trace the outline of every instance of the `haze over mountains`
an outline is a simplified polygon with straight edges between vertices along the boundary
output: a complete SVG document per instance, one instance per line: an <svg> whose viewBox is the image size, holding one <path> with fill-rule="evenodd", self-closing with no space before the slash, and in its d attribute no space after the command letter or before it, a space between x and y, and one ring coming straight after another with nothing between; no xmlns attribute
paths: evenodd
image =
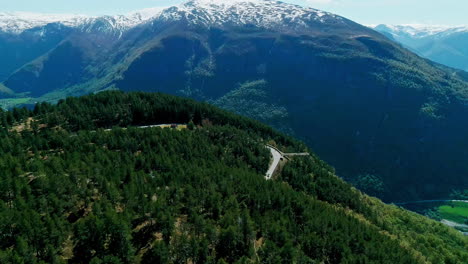
<svg viewBox="0 0 468 264"><path fill-rule="evenodd" d="M382 24L374 27L374 29L399 42L418 54L433 61L455 68L468 71L468 26L460 26L456 27L442 26L407 25L397 25L395 26Z"/></svg>
<svg viewBox="0 0 468 264"><path fill-rule="evenodd" d="M304 140L323 158L337 168L338 175L357 183L362 176L370 175L383 189L373 190L375 184L363 183L359 187L390 201L414 199L447 197L452 190L464 190L467 186L468 130L468 78L462 73L421 58L373 30L342 17L317 10L274 1L219 1L195 0L135 19L124 17L109 17L74 19L75 23L52 23L12 30L4 29L0 36L0 50L5 56L0 63L1 90L3 98L25 98L31 103L38 101L54 101L69 95L79 95L110 89L120 89L126 91L158 91L203 100L264 122Z"/></svg>

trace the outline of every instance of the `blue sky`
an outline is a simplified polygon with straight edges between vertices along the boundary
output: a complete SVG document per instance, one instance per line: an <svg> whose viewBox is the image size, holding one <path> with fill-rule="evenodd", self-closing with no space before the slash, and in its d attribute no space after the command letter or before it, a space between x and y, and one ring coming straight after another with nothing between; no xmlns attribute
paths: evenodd
<svg viewBox="0 0 468 264"><path fill-rule="evenodd" d="M464 0L282 0L284 1L313 7L341 15L363 24L378 24L382 23L393 24L412 23L446 25L468 25L468 1ZM2 2L0 6L0 12L11 11L19 11L55 13L74 13L95 15L110 14L124 14L136 10L151 7L173 5L182 2L181 0L0 0Z"/></svg>

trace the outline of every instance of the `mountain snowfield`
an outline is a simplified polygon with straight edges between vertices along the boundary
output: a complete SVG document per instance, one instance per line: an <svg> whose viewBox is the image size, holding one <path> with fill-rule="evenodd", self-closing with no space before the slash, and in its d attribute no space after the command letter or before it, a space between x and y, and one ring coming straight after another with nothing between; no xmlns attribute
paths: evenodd
<svg viewBox="0 0 468 264"><path fill-rule="evenodd" d="M97 17L73 14L47 14L23 12L10 12L4 13L0 12L0 30L7 33L20 34L24 31L45 26L52 23L57 23L72 28L87 29L89 25L101 21L107 21L111 29L120 30L127 30L150 19L160 13L164 8L156 8L145 9L125 15L105 16Z"/></svg>
<svg viewBox="0 0 468 264"><path fill-rule="evenodd" d="M385 31L390 33L391 35L396 36L405 35L417 38L433 37L436 36L441 37L456 33L468 32L468 25L453 26L437 25L412 24L394 25L389 25L381 24L379 25L370 25L370 27L379 31Z"/></svg>
<svg viewBox="0 0 468 264"><path fill-rule="evenodd" d="M83 15L63 14L46 14L23 12L0 12L0 31L19 34L26 30L38 27L41 27L51 23L60 23L66 26L70 26L71 27L79 25L91 18Z"/></svg>
<svg viewBox="0 0 468 264"><path fill-rule="evenodd" d="M307 8L296 5L284 3L279 4L279 1L263 0L203 0L196 0L194 1L189 1L179 6L169 8L160 13L158 18L164 20L172 20L175 18L188 20L195 24L212 25L225 25L226 23L240 25L250 24L267 28L273 28L294 24L297 30L302 27L307 27L310 22L313 21L324 23L329 19L342 19L338 16L311 8Z"/></svg>
<svg viewBox="0 0 468 264"><path fill-rule="evenodd" d="M150 8L138 11L125 15L104 16L96 17L82 15L62 14L43 14L22 12L0 13L0 30L7 33L20 34L24 31L45 26L52 23L56 23L88 32L92 29L94 24L101 22L104 26L97 29L106 32L123 32L141 24L151 21L166 21L187 20L194 24L211 25L222 25L228 23L240 25L249 24L266 28L274 28L287 25L295 25L295 29L299 30L308 26L311 21L325 23L331 19L340 21L341 17L315 9L289 4L271 0L191 0L175 6Z"/></svg>

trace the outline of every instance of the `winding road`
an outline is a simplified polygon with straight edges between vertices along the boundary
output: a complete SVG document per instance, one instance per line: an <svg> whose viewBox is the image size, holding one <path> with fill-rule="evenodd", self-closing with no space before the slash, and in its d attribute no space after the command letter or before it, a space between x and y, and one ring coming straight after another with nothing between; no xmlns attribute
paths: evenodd
<svg viewBox="0 0 468 264"><path fill-rule="evenodd" d="M278 148L275 147L270 145L266 145L266 146L270 151L272 155L273 159L268 170L265 175L266 180L270 180L272 177L277 168L280 163L280 161L284 159L288 160L288 157L295 156L308 156L311 154L307 153L285 153L281 152ZM172 127L170 126L174 124L160 124L156 125L152 125L140 126L137 127L142 129L146 128L162 127L160 128L168 127ZM106 129L103 131L110 131L114 128L110 129ZM180 126L185 126L187 125L177 124L175 125ZM95 132L97 131L93 131L91 132Z"/></svg>

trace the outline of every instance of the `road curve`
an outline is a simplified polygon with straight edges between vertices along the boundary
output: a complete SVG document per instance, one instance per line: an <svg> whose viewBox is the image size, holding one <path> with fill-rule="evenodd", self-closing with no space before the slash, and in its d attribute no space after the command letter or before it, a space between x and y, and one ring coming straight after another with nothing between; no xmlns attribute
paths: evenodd
<svg viewBox="0 0 468 264"><path fill-rule="evenodd" d="M274 146L266 145L266 148L268 148L272 154L273 160L265 176L266 179L269 180L271 179L281 160L285 158L287 156L308 156L311 154L307 153L283 153L278 149ZM161 124L157 125L152 125L140 126L136 127L141 129L158 127L164 127L172 125L173 124ZM106 129L103 131L110 131L113 129ZM93 131L91 132L95 132L97 131ZM176 124L179 125L181 124Z"/></svg>
<svg viewBox="0 0 468 264"><path fill-rule="evenodd" d="M279 151L272 147L268 146L266 146L270 151L273 157L273 160L267 172L265 177L267 180L271 179L272 176L278 165L280 161L283 157L281 153Z"/></svg>
<svg viewBox="0 0 468 264"><path fill-rule="evenodd" d="M311 154L307 153L284 153L275 147L270 145L266 145L266 146L270 151L273 157L273 160L265 176L265 177L268 181L273 175L281 160L285 158L288 160L287 156L288 157L295 156L308 156Z"/></svg>

